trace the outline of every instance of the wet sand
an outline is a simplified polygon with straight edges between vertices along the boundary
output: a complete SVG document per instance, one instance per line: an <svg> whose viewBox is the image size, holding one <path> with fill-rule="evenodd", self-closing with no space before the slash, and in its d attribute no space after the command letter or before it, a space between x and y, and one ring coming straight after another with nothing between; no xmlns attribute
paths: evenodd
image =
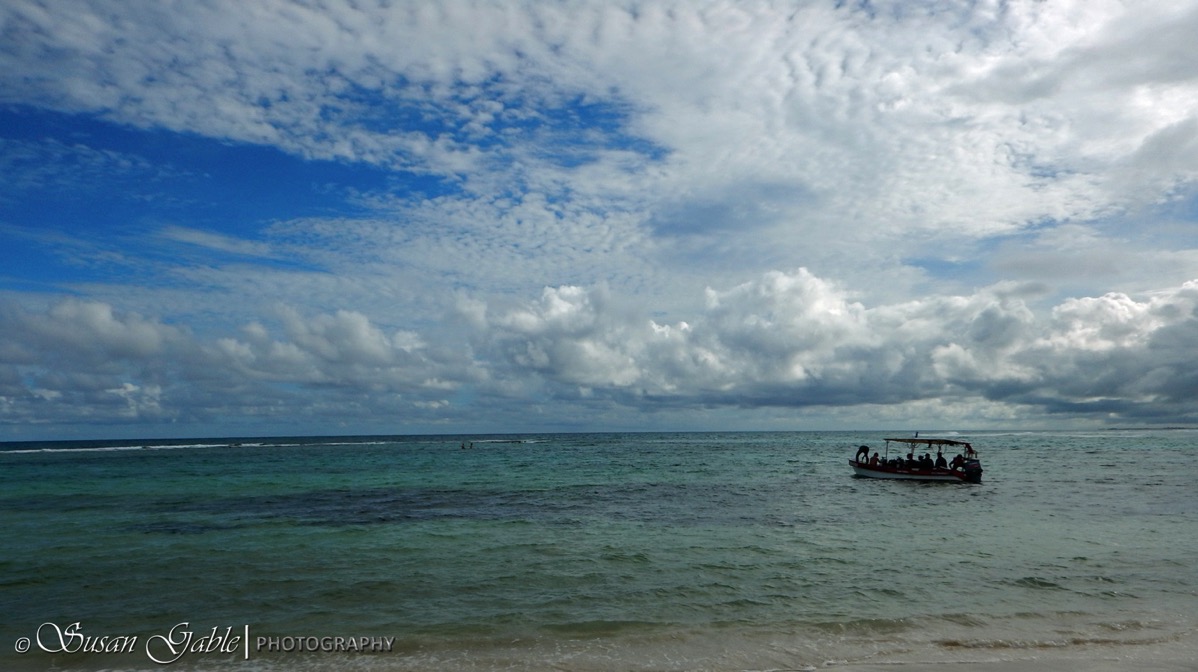
<svg viewBox="0 0 1198 672"><path fill-rule="evenodd" d="M1015 661L960 663L904 663L834 666L827 669L843 672L1133 672L1195 672L1198 668L1198 662L1193 659L1183 660L1146 660L1130 657L1123 659L1054 659Z"/></svg>
<svg viewBox="0 0 1198 672"><path fill-rule="evenodd" d="M829 663L821 669L837 672L1139 672L1198 672L1198 651L1188 642L1176 642L1164 646L1156 645L1139 650L1120 647L1116 650L1073 651L1065 653L1051 652L1006 660L966 662L945 660L903 661L896 660L873 663Z"/></svg>

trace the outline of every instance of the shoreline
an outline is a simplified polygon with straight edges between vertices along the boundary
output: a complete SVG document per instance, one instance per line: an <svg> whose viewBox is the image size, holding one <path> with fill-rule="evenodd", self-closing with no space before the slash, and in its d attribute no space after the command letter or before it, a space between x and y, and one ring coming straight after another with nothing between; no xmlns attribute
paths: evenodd
<svg viewBox="0 0 1198 672"><path fill-rule="evenodd" d="M825 669L839 672L1125 672L1132 670L1139 672L1194 672L1195 664L1193 657L1144 658L1135 656L1112 658L1052 658L1011 661L976 662L901 662L887 663L830 665L825 668L810 668L814 670Z"/></svg>
<svg viewBox="0 0 1198 672"><path fill-rule="evenodd" d="M1150 642L1101 643L1043 647L962 650L929 642L820 642L801 637L721 637L713 632L620 638L596 637L554 639L530 638L484 646L428 645L385 653L358 654L282 653L255 655L247 660L238 655L212 654L187 655L171 668L196 672L483 672L510 669L544 672L1127 672L1194 672L1198 653L1198 631ZM14 658L9 651L0 655L0 663L15 672L54 668L94 671L138 672L163 669L138 653L121 655L42 655L35 652Z"/></svg>
<svg viewBox="0 0 1198 672"><path fill-rule="evenodd" d="M865 661L828 661L821 667L811 668L816 670L825 669L835 672L1125 672L1194 672L1198 663L1198 632L1188 632L1165 640L1143 643L1096 644L1009 652L990 660L953 660L945 649L937 651L921 647L908 653L886 656L887 660Z"/></svg>

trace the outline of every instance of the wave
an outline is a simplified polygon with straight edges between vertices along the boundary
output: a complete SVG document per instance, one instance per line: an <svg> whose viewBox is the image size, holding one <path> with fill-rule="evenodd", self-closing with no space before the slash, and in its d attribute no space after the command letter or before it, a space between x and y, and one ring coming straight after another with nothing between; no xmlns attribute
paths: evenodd
<svg viewBox="0 0 1198 672"><path fill-rule="evenodd" d="M81 442L89 445L68 445L73 442L56 442L41 446L0 449L0 455L10 454L67 453L89 453L120 452L148 450L153 451L223 448L231 449L252 448L285 448L326 446L331 447L354 446L371 446L386 445L395 442L386 440L356 441L339 440L329 441L318 440L296 441L267 441L258 440L244 441L231 440L227 441L216 441L169 443L148 442L142 443L121 443L109 442L98 445L94 442Z"/></svg>
<svg viewBox="0 0 1198 672"><path fill-rule="evenodd" d="M66 447L56 448L52 447L19 449L15 449L0 451L0 454L63 453L108 452L136 451L145 450L172 450L194 448L228 447L230 444L197 444L175 445L154 445L144 444L142 445L94 446L80 447Z"/></svg>
<svg viewBox="0 0 1198 672"><path fill-rule="evenodd" d="M1066 590L1066 588L1060 584L1042 577L1028 576L1020 579L1006 582L1013 586L1036 589L1061 590Z"/></svg>
<svg viewBox="0 0 1198 672"><path fill-rule="evenodd" d="M1163 635L1161 636L1137 638L1127 638L1092 636L1071 636L1052 639L1030 639L1026 640L1012 639L944 639L934 641L938 646L955 649L1016 650L1029 649L1056 649L1079 646L1140 646L1164 644L1178 640L1178 635Z"/></svg>

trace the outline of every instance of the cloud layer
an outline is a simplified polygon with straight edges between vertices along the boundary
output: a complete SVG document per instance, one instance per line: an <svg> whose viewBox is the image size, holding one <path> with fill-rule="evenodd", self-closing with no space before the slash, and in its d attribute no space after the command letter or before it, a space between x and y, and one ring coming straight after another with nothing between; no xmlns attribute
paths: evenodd
<svg viewBox="0 0 1198 672"><path fill-rule="evenodd" d="M5 304L0 391L6 417L28 423L119 422L135 419L152 424L194 426L234 418L288 414L315 424L382 417L423 428L467 425L480 406L553 405L633 408L649 417L717 407L763 408L793 412L797 418L815 418L838 406L857 407L862 423L935 421L931 414L985 424L1044 423L1057 414L1117 422L1198 423L1191 396L1196 376L1190 363L1198 331L1198 281L1139 302L1121 293L1066 301L1039 318L1026 306L1024 288L1002 284L967 296L943 296L890 305L865 306L829 282L803 270L771 273L739 286L706 292L705 308L684 321L664 324L616 305L606 287L547 287L539 298L502 311L463 301L456 320L469 345L454 347L429 342L413 331L386 332L353 310L311 315L280 308L273 330L255 321L235 334L208 341L179 328L134 314L119 314L106 304L68 300L41 314ZM570 427L570 418L539 417L533 412L521 422ZM625 419L624 429L652 421Z"/></svg>
<svg viewBox="0 0 1198 672"><path fill-rule="evenodd" d="M0 7L0 173L0 256L0 422L14 438L63 431L211 433L402 431L943 425L1192 422L1193 373L1186 359L1198 266L1194 185L1198 172L1198 9L1186 3L1130 8L1118 2L890 3L651 2L503 3L194 2L144 7L100 0L64 6L21 0Z"/></svg>

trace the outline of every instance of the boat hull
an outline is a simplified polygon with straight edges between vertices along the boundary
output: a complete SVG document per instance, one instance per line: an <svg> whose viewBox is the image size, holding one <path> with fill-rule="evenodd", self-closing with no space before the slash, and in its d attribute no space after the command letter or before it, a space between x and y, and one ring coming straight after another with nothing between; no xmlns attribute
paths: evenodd
<svg viewBox="0 0 1198 672"><path fill-rule="evenodd" d="M966 483L981 483L981 469L964 471L943 469L910 469L903 467L893 467L860 463L854 460L848 460L857 477L882 479Z"/></svg>

